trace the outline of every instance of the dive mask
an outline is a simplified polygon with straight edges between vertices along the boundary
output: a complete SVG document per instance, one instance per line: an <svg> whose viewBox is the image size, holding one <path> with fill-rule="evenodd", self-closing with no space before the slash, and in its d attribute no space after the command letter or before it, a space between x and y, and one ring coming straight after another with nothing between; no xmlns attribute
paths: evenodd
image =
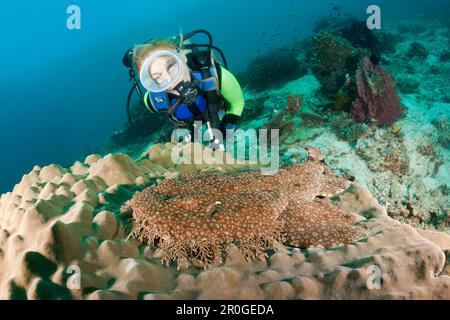
<svg viewBox="0 0 450 320"><path fill-rule="evenodd" d="M152 92L162 92L174 87L179 81L182 74L182 70L184 65L179 55L173 51L158 51L145 60L140 71L140 80L143 86L148 90Z"/></svg>

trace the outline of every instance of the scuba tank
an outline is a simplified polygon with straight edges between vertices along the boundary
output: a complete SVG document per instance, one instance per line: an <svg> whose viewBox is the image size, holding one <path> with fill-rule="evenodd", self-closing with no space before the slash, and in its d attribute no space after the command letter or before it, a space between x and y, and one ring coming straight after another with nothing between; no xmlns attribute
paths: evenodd
<svg viewBox="0 0 450 320"><path fill-rule="evenodd" d="M212 51L213 47L213 42L211 34L204 30L198 30L188 34L183 37L183 40L188 39L199 33L203 33L207 35L209 39L209 43L207 45L188 45L183 48L188 49L193 46L194 50L190 53L187 54L188 60L189 61L188 66L194 70L199 70L202 79L207 79L213 77L221 78L218 74L220 67L216 68L216 62L215 57ZM219 83L216 83L209 88L205 92L208 108L207 107L206 122L209 136L211 139L211 147L214 149L219 148L224 150L223 141L219 141L213 134L213 129L219 130L220 126L219 111L222 107L223 102L221 98L217 93L219 90ZM219 53L224 61L225 68L227 68L227 63L222 51L217 48ZM206 47L208 50L197 51L199 47Z"/></svg>

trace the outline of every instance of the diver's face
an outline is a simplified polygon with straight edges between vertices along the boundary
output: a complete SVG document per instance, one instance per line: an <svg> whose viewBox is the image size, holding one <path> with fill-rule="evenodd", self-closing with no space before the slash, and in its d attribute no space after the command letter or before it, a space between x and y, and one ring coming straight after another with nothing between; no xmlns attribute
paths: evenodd
<svg viewBox="0 0 450 320"><path fill-rule="evenodd" d="M153 62L149 68L149 72L154 81L158 83L158 84L162 84L166 82L170 82L176 73L176 62L174 58L170 57L160 57Z"/></svg>

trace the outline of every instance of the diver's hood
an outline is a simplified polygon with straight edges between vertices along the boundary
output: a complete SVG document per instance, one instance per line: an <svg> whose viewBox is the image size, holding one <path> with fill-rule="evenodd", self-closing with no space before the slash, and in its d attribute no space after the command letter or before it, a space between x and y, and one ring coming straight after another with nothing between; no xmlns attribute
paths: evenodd
<svg viewBox="0 0 450 320"><path fill-rule="evenodd" d="M185 64L182 61L180 56L174 51L157 51L145 60L140 71L140 80L143 86L148 90L152 92L162 92L174 87L179 82L182 75L183 68Z"/></svg>

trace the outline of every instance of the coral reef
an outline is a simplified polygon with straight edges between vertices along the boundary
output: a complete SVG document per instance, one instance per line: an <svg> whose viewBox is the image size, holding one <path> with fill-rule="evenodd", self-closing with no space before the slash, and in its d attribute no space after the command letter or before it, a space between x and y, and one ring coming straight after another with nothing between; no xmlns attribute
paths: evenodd
<svg viewBox="0 0 450 320"><path fill-rule="evenodd" d="M441 53L439 57L440 62L446 62L450 61L450 51L445 51Z"/></svg>
<svg viewBox="0 0 450 320"><path fill-rule="evenodd" d="M301 96L295 95L288 95L287 109L286 110L287 113L294 114L298 113L301 109L303 103L303 99Z"/></svg>
<svg viewBox="0 0 450 320"><path fill-rule="evenodd" d="M314 64L312 68L312 72L321 84L321 90L326 94L336 94L346 81L346 74L352 74L356 67L358 59L358 51L354 49L348 41L328 33L320 33L313 38L314 44Z"/></svg>
<svg viewBox="0 0 450 320"><path fill-rule="evenodd" d="M450 68L450 64L445 59L446 45L449 41L448 34L448 28L434 21L428 28L426 25L420 25L421 31L414 32L414 41L426 47L426 52L422 49L422 57L410 58L409 53L414 55L414 48L410 53L411 45L411 38L409 34L401 41L397 44L397 54L388 55L384 55L383 67L390 73L395 75L399 82L404 78L413 78L421 84L415 93L421 100L430 102L435 101L446 103L450 102L450 84L447 80L449 76ZM423 32L424 29L428 29L428 32ZM444 61L440 58L443 54ZM402 90L400 82L399 89ZM401 36L400 33L395 36ZM425 57L427 51L428 53Z"/></svg>
<svg viewBox="0 0 450 320"><path fill-rule="evenodd" d="M397 86L399 89L401 93L408 94L416 93L419 88L420 84L417 80L411 77L399 77L397 80Z"/></svg>
<svg viewBox="0 0 450 320"><path fill-rule="evenodd" d="M406 54L406 57L411 59L413 58L417 58L422 60L426 58L429 54L428 51L424 45L419 42L414 42L410 44L408 51Z"/></svg>
<svg viewBox="0 0 450 320"><path fill-rule="evenodd" d="M276 102L277 108L272 109L272 113L265 123L260 127L269 130L274 129L278 129L281 142L291 137L296 128L303 126L313 126L319 123L323 123L323 119L318 115L302 110L305 99L300 95L287 95L287 97L283 97Z"/></svg>
<svg viewBox="0 0 450 320"><path fill-rule="evenodd" d="M249 112L241 124L242 128L280 128L282 132L280 149L283 162L293 164L271 177L239 171L255 169L247 165L174 164L171 159L175 144L153 144L163 133L158 133L127 147L126 153L137 155L132 158L124 154L92 155L68 168L55 165L33 168L13 190L0 197L0 299L405 299L450 299L450 257L449 116L449 64L445 57L448 29L437 25L426 33L423 25L397 27L406 34L394 34L390 40L396 50L380 49L384 54L363 62L358 70L360 86L355 75L361 54L372 55L338 33L346 25L331 17L321 28L319 43L328 39L333 43L317 45L332 58L337 55L336 71L327 75L325 60L319 61L311 39L294 44L289 52L307 67L313 57L314 72L268 92L245 92ZM363 102L360 107L362 117L375 121L359 123L343 111L351 111L356 96L362 101L358 88L363 87L364 95L376 100L387 92L382 83L385 76L379 66L397 78L401 101L409 111L391 126L380 127ZM429 51L426 57L408 58L412 36ZM177 230L188 230L196 241L182 248L170 245L187 241ZM213 226L210 221L220 221L229 233L210 233L202 232ZM179 224L189 220L185 213L195 214L199 225ZM216 197L207 197L200 185L217 190ZM188 161L196 145L186 144L183 148ZM328 50L334 43L336 48L345 47L349 56ZM145 221L160 225L160 230L152 230ZM321 83L331 90L325 95L320 92ZM305 150L305 145L319 148L324 156L311 149ZM374 31L381 47L384 35ZM172 213L157 217L155 210ZM421 85L416 88L408 79L413 79ZM329 168L347 180L336 178ZM242 241L242 234L250 237L250 241ZM360 237L363 230L366 238L355 242ZM395 32L386 25L382 29ZM393 118L383 113L382 118ZM145 228L136 228L141 222Z"/></svg>
<svg viewBox="0 0 450 320"><path fill-rule="evenodd" d="M341 139L347 141L352 144L356 144L361 137L365 137L367 134L371 133L370 128L367 124L363 123L349 123L347 120L347 125L343 125L343 123L333 123L335 129L336 135Z"/></svg>
<svg viewBox="0 0 450 320"><path fill-rule="evenodd" d="M401 117L403 113L403 109L400 103L400 99L396 91L394 80L384 69L379 66L375 66L366 56L362 60L356 74L356 80L358 96L353 103L353 113L356 119L360 121L375 120L381 125L390 125Z"/></svg>
<svg viewBox="0 0 450 320"><path fill-rule="evenodd" d="M387 32L384 30L377 30L375 34L378 40L377 45L375 48L375 52L373 53L380 54L391 54L395 53L397 49L397 45L400 41L400 37L391 33Z"/></svg>
<svg viewBox="0 0 450 320"><path fill-rule="evenodd" d="M372 53L377 53L379 46L379 40L374 34L367 26L366 21L359 21L355 19L350 19L345 22L343 27L338 31L341 37L349 41L353 47L358 48L363 48L368 49Z"/></svg>
<svg viewBox="0 0 450 320"><path fill-rule="evenodd" d="M249 90L261 91L273 88L279 88L288 82L298 78L306 74L308 68L298 61L297 56L293 51L288 48L281 48L260 55L251 60L245 73L245 83L244 83Z"/></svg>
<svg viewBox="0 0 450 320"><path fill-rule="evenodd" d="M357 142L353 143L345 134L352 132L350 128L356 124L342 115L332 117L329 121L331 126L332 134L328 128L322 130L320 134L307 141L308 144L321 149L333 169L348 177L352 177L366 186L382 205L386 206L389 215L419 228L436 229L448 232L448 209L450 204L447 190L448 172L448 154L442 142L447 140L445 132L445 105L436 105L431 109L424 103L422 108L415 108L410 104L410 112L393 126L385 128L370 125L366 134L359 136ZM417 119L423 119L418 124ZM290 144L289 149L294 148Z"/></svg>
<svg viewBox="0 0 450 320"><path fill-rule="evenodd" d="M268 97L267 96L264 96L260 97L251 99L247 99L245 102L245 112L242 113L240 121L243 122L251 121L252 120L257 119L264 114L265 110L264 104Z"/></svg>
<svg viewBox="0 0 450 320"><path fill-rule="evenodd" d="M276 252L268 252L268 258L248 262L236 246L230 245L226 250L223 263L219 266L206 271L195 267L183 270L162 266L160 254L156 247L128 238L128 217L120 212L120 207L137 191L144 189L152 178L172 176L173 172L155 163L165 163L164 156L168 145L153 148L143 160L137 162L124 155L91 156L69 168L53 165L36 167L17 184L13 191L2 196L0 202L0 298L7 299L256 299L449 299L450 278L444 274L449 267L444 251L450 250L450 237L442 233L430 231L420 231L391 219L367 191L356 185L331 198L335 206L367 222L368 240L331 249L300 249L280 246ZM330 182L331 190L321 190L320 194L330 195L342 188L341 183L335 184ZM323 159L319 154L310 153L311 161L316 162ZM317 217L334 219L335 215L322 216L322 211ZM327 173L326 180L335 178ZM326 207L324 199L317 199Z"/></svg>
<svg viewBox="0 0 450 320"><path fill-rule="evenodd" d="M370 144L366 141L357 145L356 154L366 161L368 168L374 172L384 172L388 170L393 174L397 176L407 175L409 168L409 162L410 162L407 151L404 145L402 136L396 137L396 133L387 131L381 136L379 131L375 136L374 141Z"/></svg>
<svg viewBox="0 0 450 320"><path fill-rule="evenodd" d="M345 111L350 112L352 103L354 99L353 88L352 89L350 85L345 85L337 92L333 107L335 111L340 112Z"/></svg>
<svg viewBox="0 0 450 320"><path fill-rule="evenodd" d="M396 52L384 51L377 64L390 74L395 76L401 102L405 107L402 117L390 126L380 127L375 120L357 126L354 120L343 111L352 111L352 103L358 94L355 72L347 74L343 86L336 92L325 95L319 92L320 84L316 81L321 77L316 73L288 83L283 89L271 91L272 96L265 100L266 111L259 121L248 123L246 128L259 124L265 120L277 120L275 127L282 128L286 135L282 137L281 153L283 163L288 164L301 162L305 155L298 150L303 146L310 145L320 148L326 155L332 168L341 174L355 179L368 188L380 203L386 206L389 215L418 228L431 228L448 232L450 198L446 194L449 178L449 118L450 86L448 80L450 63L440 61L440 55L445 51L442 44L448 43L448 28L435 23L427 34L423 25L407 24L408 34L400 34L396 31L397 25L385 26L382 31L394 37ZM293 116L282 114L285 103L285 96L291 94L302 94L305 102L301 113ZM424 44L430 53L425 60L407 58L407 53L410 47L412 33L417 41ZM338 32L343 26L334 18L326 19L320 30L321 34L331 35L331 39L340 38ZM369 78L368 89L380 93L384 90L376 84L380 77ZM299 56L308 56L314 54L314 47L299 45ZM417 185L417 180L423 181L425 187L411 187ZM274 115L268 114L271 108L278 111ZM415 190L416 197L408 192L411 188ZM365 134L359 129L369 129ZM438 66L438 72L430 72ZM379 32L374 32L381 40Z"/></svg>
<svg viewBox="0 0 450 320"><path fill-rule="evenodd" d="M450 127L449 118L447 117L440 117L432 120L431 123L435 126L438 131L438 137L437 141L446 149L450 149Z"/></svg>
<svg viewBox="0 0 450 320"><path fill-rule="evenodd" d="M374 54L379 55L385 53L394 53L396 50L396 46L399 40L398 36L384 30L371 30L367 28L366 21L359 21L358 19L354 18L339 19L335 17L327 17L322 20L318 20L313 31L317 34L325 32L346 40L355 48L365 50L368 55Z"/></svg>
<svg viewBox="0 0 450 320"><path fill-rule="evenodd" d="M279 111L274 109L272 116L266 124L264 124L263 128L268 130L277 129L279 130L279 135L281 140L283 140L289 136L293 132L295 128L294 119L292 112L288 111L288 107Z"/></svg>
<svg viewBox="0 0 450 320"><path fill-rule="evenodd" d="M319 18L315 21L313 29L313 33L328 32L335 30L338 30L343 24L340 20L335 17L331 16L325 17L326 16Z"/></svg>

